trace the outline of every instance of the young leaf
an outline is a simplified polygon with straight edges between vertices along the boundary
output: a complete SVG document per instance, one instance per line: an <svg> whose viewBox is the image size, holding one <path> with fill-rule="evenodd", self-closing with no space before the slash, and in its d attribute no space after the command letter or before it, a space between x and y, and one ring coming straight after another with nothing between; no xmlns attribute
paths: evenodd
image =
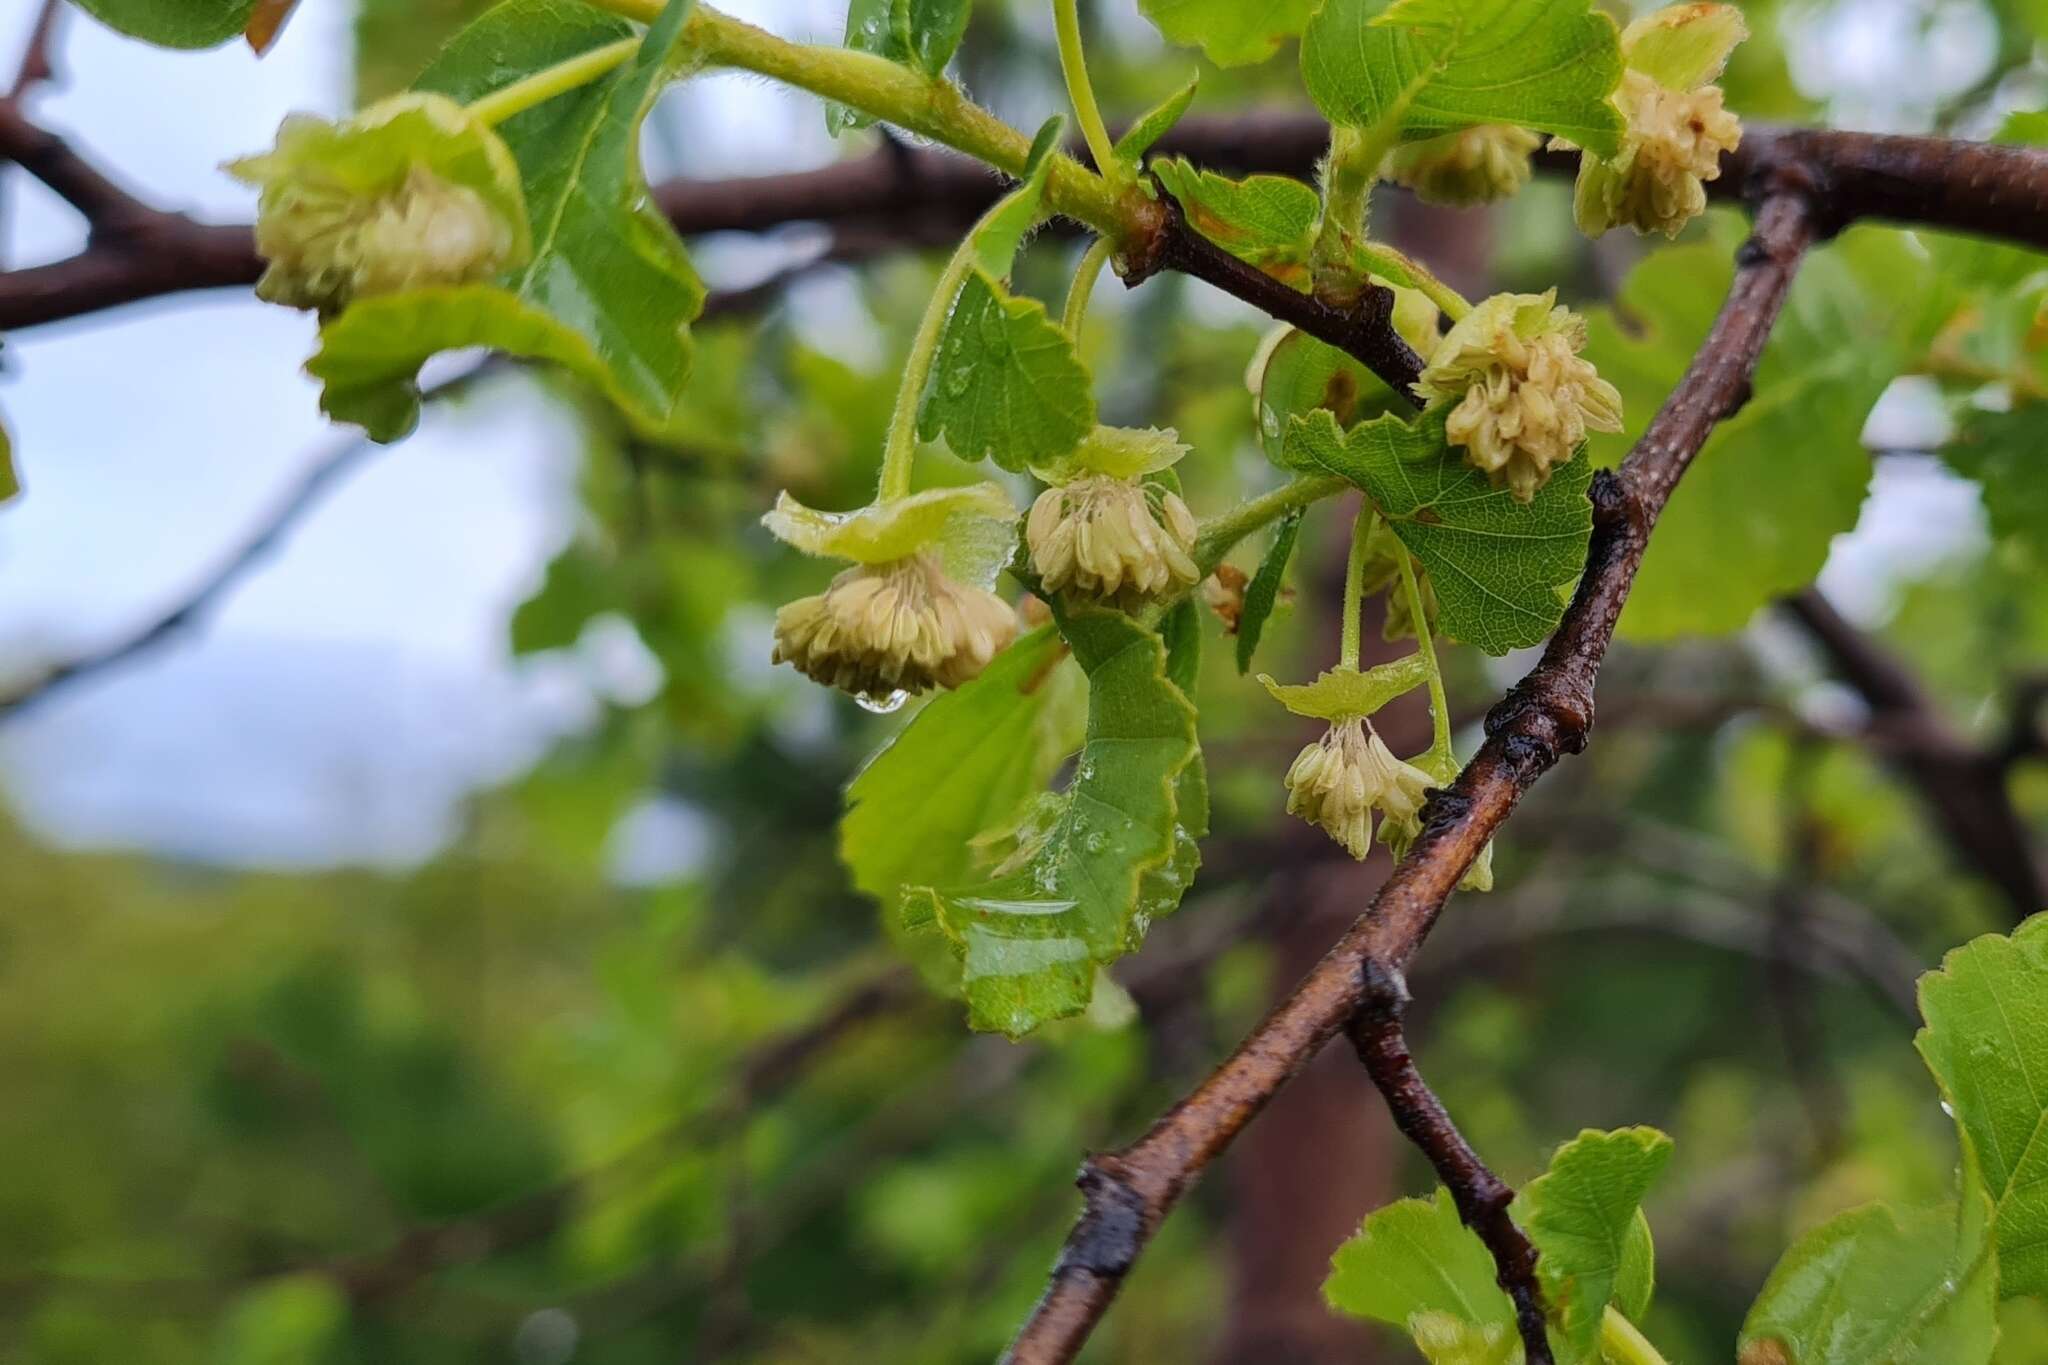
<svg viewBox="0 0 2048 1365"><path fill-rule="evenodd" d="M1002 281L1011 274L1017 252L1043 213L1043 194L1050 170L1052 152L1057 148L1065 123L1063 115L1050 117L1034 139L1023 181L1005 196L977 225L969 238L977 266L993 280Z"/></svg>
<svg viewBox="0 0 2048 1365"><path fill-rule="evenodd" d="M1919 1001L1926 1024L1915 1040L1972 1152L1994 1207L2001 1296L2048 1293L2048 914L2033 916L2009 937L1987 935L1947 954L1940 969L1920 978Z"/></svg>
<svg viewBox="0 0 2048 1365"><path fill-rule="evenodd" d="M1545 1174L1530 1182L1518 1195L1511 1213L1539 1250L1538 1273L1566 1361L1585 1360L1595 1348L1608 1305L1613 1304L1628 1318L1640 1317L1649 1305L1653 1280L1650 1232L1639 1207L1645 1192L1670 1159L1672 1144L1667 1136L1653 1128L1637 1127L1607 1132L1587 1130L1558 1150Z"/></svg>
<svg viewBox="0 0 2048 1365"><path fill-rule="evenodd" d="M1605 156L1617 152L1623 122L1608 98L1620 82L1622 62L1616 25L1582 0L1339 0L1328 0L1302 37L1301 68L1310 96L1331 122L1367 130L1392 123L1407 140L1425 138L1479 124L1502 123L1551 132Z"/></svg>
<svg viewBox="0 0 2048 1365"><path fill-rule="evenodd" d="M846 789L847 809L839 828L839 853L858 889L880 902L886 923L896 925L905 887L961 884L974 874L973 841L1016 815L1028 799L1041 792L1061 760L1080 743L1076 691L1061 666L1068 651L1050 625L1019 639L971 683L936 697L864 765Z"/></svg>
<svg viewBox="0 0 2048 1365"><path fill-rule="evenodd" d="M1859 439L1868 413L1888 382L1923 344L1943 308L1924 262L1901 234L1857 228L1806 260L1759 366L1752 401L1717 428L1663 513L1621 621L1622 634L1645 641L1741 629L1761 606L1814 579L1835 535L1853 527L1868 485L1871 462ZM1662 248L1638 265L1624 285L1619 313L1597 308L1588 314L1590 338L1585 354L1624 395L1625 433L1593 440L1595 464L1613 464L1633 444L1682 373L1727 291L1733 240L1713 244Z"/></svg>
<svg viewBox="0 0 2048 1365"><path fill-rule="evenodd" d="M367 300L322 329L322 348L307 368L331 384L322 404L337 419L362 422L379 441L403 435L417 418L417 363L440 350L479 345L567 365L595 382L640 428L656 432L673 420L692 357L687 325L700 310L705 292L674 230L649 202L638 155L639 128L653 97L689 56L679 42L692 0L670 0L633 59L608 76L507 120L499 130L520 165L535 246L529 264L494 286L432 290ZM586 6L547 0L507 0L462 32L423 75L418 86L467 103L528 74L632 33L631 25Z"/></svg>
<svg viewBox="0 0 2048 1365"><path fill-rule="evenodd" d="M1199 46L1212 62L1225 67L1261 62L1272 55L1284 40L1300 33L1315 11L1317 0L1267 0L1263 3L1247 3L1243 0L1139 0L1139 8L1170 42L1186 46Z"/></svg>
<svg viewBox="0 0 2048 1365"><path fill-rule="evenodd" d="M1313 683L1293 685L1279 684L1268 675L1258 676L1270 695L1293 714L1310 718L1335 721L1368 716L1396 698L1424 685L1430 676L1426 661L1419 652L1363 670L1342 666L1322 672Z"/></svg>
<svg viewBox="0 0 2048 1365"><path fill-rule="evenodd" d="M2019 548L2036 564L2048 565L2048 481L2040 476L2039 453L2048 446L2048 403L2032 402L2004 413L1970 408L1941 452L1950 467L1979 484L1993 536Z"/></svg>
<svg viewBox="0 0 2048 1365"><path fill-rule="evenodd" d="M1172 908L1194 871L1198 828L1206 826L1206 785L1187 771L1198 763L1193 707L1165 673L1166 658L1160 637L1121 613L1089 608L1061 616L1062 631L1090 682L1087 734L1069 791L1053 800L1042 829L987 880L970 885L908 887L903 898L905 923L936 926L957 947L972 1027L1020 1037L1046 1021L1079 1013L1089 1002L1095 971L1131 949L1152 919ZM1186 809L1199 792L1201 809Z"/></svg>
<svg viewBox="0 0 2048 1365"><path fill-rule="evenodd" d="M1405 1199L1376 1210L1365 1219L1360 1231L1337 1250L1322 1293L1332 1309L1408 1329L1418 1315L1436 1315L1477 1330L1484 1337L1497 1337L1518 1343L1513 1302L1497 1284L1495 1260L1476 1234L1461 1222L1449 1191L1439 1186L1431 1199Z"/></svg>
<svg viewBox="0 0 2048 1365"><path fill-rule="evenodd" d="M963 38L972 9L972 0L853 0L848 8L844 46L883 57L933 78L940 78ZM869 126L875 121L871 116L835 102L827 107L828 126L833 132Z"/></svg>
<svg viewBox="0 0 2048 1365"><path fill-rule="evenodd" d="M168 48L196 49L212 47L244 33L257 0L75 0L80 7L116 31Z"/></svg>
<svg viewBox="0 0 2048 1365"><path fill-rule="evenodd" d="M1197 91L1200 77L1199 73L1165 100L1135 120L1116 142L1113 149L1119 159L1134 166L1140 162L1146 152L1180 120L1190 106Z"/></svg>
<svg viewBox="0 0 2048 1365"><path fill-rule="evenodd" d="M1255 175L1239 181L1196 168L1183 159L1160 159L1151 166L1163 187L1179 202L1191 226L1235 256L1303 289L1307 283L1307 264L1321 205L1315 189L1303 182L1276 175Z"/></svg>
<svg viewBox="0 0 2048 1365"><path fill-rule="evenodd" d="M1248 672L1266 623L1278 599L1287 566L1297 541L1304 514L1297 511L1282 519L1275 532L1273 541L1246 589L1237 632L1236 663L1239 674Z"/></svg>
<svg viewBox="0 0 2048 1365"><path fill-rule="evenodd" d="M1739 1365L1988 1365L1995 1342L1999 1268L1989 1233L1990 1200L1974 1180L1965 1180L1961 1206L1901 1215L1879 1204L1844 1212L1799 1240L1778 1263L1746 1318L1739 1340Z"/></svg>
<svg viewBox="0 0 2048 1365"><path fill-rule="evenodd" d="M970 274L954 306L941 339L931 385L919 414L918 435L929 442L943 433L955 454L970 460L988 458L1011 472L1067 454L1094 428L1096 411L1088 373L1069 338L1037 300L1013 298L991 277L977 269Z"/></svg>
<svg viewBox="0 0 2048 1365"><path fill-rule="evenodd" d="M1572 584L1583 569L1593 516L1586 493L1592 466L1583 456L1560 468L1528 504L1517 503L1509 489L1492 489L1485 475L1449 449L1444 436L1444 407L1408 423L1391 413L1343 433L1330 413L1321 409L1291 420L1283 459L1290 467L1328 471L1349 479L1372 497L1396 535L1428 572L1438 597L1440 630L1495 655L1542 641L1560 620Z"/></svg>
<svg viewBox="0 0 2048 1365"><path fill-rule="evenodd" d="M1341 427L1347 430L1362 420L1409 408L1386 383L1347 353L1297 329L1285 328L1276 333L1252 367L1261 441L1269 459L1283 464L1286 435L1291 418L1318 408L1329 409Z"/></svg>
<svg viewBox="0 0 2048 1365"><path fill-rule="evenodd" d="M14 463L12 439L4 421L0 421L0 503L8 502L19 495L21 488L18 472Z"/></svg>

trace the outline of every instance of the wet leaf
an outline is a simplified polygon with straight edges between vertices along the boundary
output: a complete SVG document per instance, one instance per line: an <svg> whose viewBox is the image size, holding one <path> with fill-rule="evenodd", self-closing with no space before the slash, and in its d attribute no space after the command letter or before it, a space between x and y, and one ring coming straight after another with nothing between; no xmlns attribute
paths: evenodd
<svg viewBox="0 0 2048 1365"><path fill-rule="evenodd" d="M954 453L967 460L988 459L1013 472L1069 453L1095 426L1095 405L1088 373L1069 338L1037 300L1011 297L996 280L977 269L971 272L955 303L940 342L932 380L919 415L918 434L928 442L943 434Z"/></svg>
<svg viewBox="0 0 2048 1365"><path fill-rule="evenodd" d="M1288 177L1260 174L1237 180L1196 168L1184 159L1158 159L1150 167L1164 188L1180 203L1190 225L1233 255L1299 287L1307 287L1307 265L1321 202L1313 187Z"/></svg>
<svg viewBox="0 0 2048 1365"><path fill-rule="evenodd" d="M1636 1127L1607 1132L1587 1130L1555 1152L1547 1172L1521 1189L1511 1213L1539 1250L1538 1274L1564 1362L1586 1360L1594 1350L1610 1303L1631 1319L1639 1318L1649 1305L1653 1280L1651 1236L1639 1204L1670 1158L1672 1140L1654 1128Z"/></svg>
<svg viewBox="0 0 2048 1365"><path fill-rule="evenodd" d="M1269 3L1246 3L1242 0L1140 0L1139 9L1171 43L1200 47L1212 62L1224 67L1255 63L1269 58L1285 40L1301 33L1316 9L1317 0L1273 0Z"/></svg>

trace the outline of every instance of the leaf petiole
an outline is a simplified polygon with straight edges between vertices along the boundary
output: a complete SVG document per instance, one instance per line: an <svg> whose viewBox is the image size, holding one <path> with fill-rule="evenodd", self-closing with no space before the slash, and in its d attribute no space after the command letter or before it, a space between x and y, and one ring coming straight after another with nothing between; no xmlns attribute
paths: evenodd
<svg viewBox="0 0 2048 1365"><path fill-rule="evenodd" d="M1440 668L1434 647L1433 630L1426 616L1412 557L1403 548L1397 555L1406 603L1415 626L1419 651L1427 667L1433 726L1432 755L1448 763L1454 761L1448 706Z"/></svg>
<svg viewBox="0 0 2048 1365"><path fill-rule="evenodd" d="M888 502L909 494L917 442L916 429L918 411L952 305L975 260L974 232L970 232L958 247L941 274L913 340L899 388L886 439L877 501Z"/></svg>
<svg viewBox="0 0 2048 1365"><path fill-rule="evenodd" d="M1608 1305L1603 1316L1600 1341L1602 1359L1616 1365L1669 1365L1664 1356L1614 1307Z"/></svg>
<svg viewBox="0 0 2048 1365"><path fill-rule="evenodd" d="M1202 523L1193 556L1205 578L1239 542L1254 531L1296 510L1351 489L1354 485L1339 475L1304 475Z"/></svg>
<svg viewBox="0 0 2048 1365"><path fill-rule="evenodd" d="M1104 122L1087 71L1078 17L1077 0L1053 0L1060 62L1070 101L1098 172L1114 186L1129 181L1128 168L1116 152Z"/></svg>
<svg viewBox="0 0 2048 1365"><path fill-rule="evenodd" d="M593 49L507 85L467 106L469 113L484 124L495 126L548 100L589 83L607 74L631 58L641 45L642 37L635 35Z"/></svg>
<svg viewBox="0 0 2048 1365"><path fill-rule="evenodd" d="M1377 508L1369 497L1362 501L1353 525L1342 602L1342 627L1339 667L1356 671L1359 665L1362 649L1360 614L1362 605L1364 573L1368 547L1378 519Z"/></svg>
<svg viewBox="0 0 2048 1365"><path fill-rule="evenodd" d="M1106 237L1098 237L1089 247L1078 264L1065 301L1061 326L1069 337L1078 341L1080 327L1085 317L1095 284L1114 250L1114 244Z"/></svg>

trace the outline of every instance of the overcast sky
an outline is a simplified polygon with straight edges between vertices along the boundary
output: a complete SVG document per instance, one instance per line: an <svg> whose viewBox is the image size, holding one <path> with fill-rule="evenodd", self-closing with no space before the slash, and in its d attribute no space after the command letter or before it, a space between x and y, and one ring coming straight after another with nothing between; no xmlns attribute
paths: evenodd
<svg viewBox="0 0 2048 1365"><path fill-rule="evenodd" d="M454 831L463 795L521 771L553 740L595 716L594 691L645 686L616 638L577 657L514 663L504 627L568 532L574 473L574 433L515 377L477 404L432 409L415 437L364 462L272 559L192 634L0 728L0 786L18 815L55 840L254 865L405 864L429 855ZM299 370L315 331L309 318L235 292L172 299L8 337L0 405L13 434L28 494L0 513L0 681L113 638L178 598L310 462L347 437L319 419L314 388ZM260 148L288 110L338 111L346 94L348 3L307 0L280 43L261 63L238 44L205 54L174 54L127 41L73 13L62 36L63 86L38 96L33 110L151 201L226 222L251 216L251 194L216 171L222 159ZM814 103L754 81L725 76L677 92L650 150L650 172L719 175L816 164L835 155ZM1882 609L1869 584L1976 534L1971 491L1926 468L1887 471L1861 532L1840 546L1828 582L1854 609ZM0 244L7 264L28 264L69 254L83 237L77 215L17 174L7 176ZM1869 0L1850 36L1861 59L1813 78L1852 86L1899 49L1904 0ZM760 0L726 7L791 36L836 40L844 8L827 0ZM36 5L0 5L0 68L10 69ZM761 270L759 254L713 244L701 259L711 277Z"/></svg>

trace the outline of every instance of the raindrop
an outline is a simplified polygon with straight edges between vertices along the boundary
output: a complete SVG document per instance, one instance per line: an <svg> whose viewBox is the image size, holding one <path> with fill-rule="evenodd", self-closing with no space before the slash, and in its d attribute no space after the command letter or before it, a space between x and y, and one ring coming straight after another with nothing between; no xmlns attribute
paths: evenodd
<svg viewBox="0 0 2048 1365"><path fill-rule="evenodd" d="M948 396L956 399L962 396L969 390L973 381L970 367L962 366L951 370L945 381L945 389Z"/></svg>
<svg viewBox="0 0 2048 1365"><path fill-rule="evenodd" d="M1085 849L1090 855L1100 854L1107 845L1107 837L1099 830L1091 830L1084 837L1082 842Z"/></svg>
<svg viewBox="0 0 2048 1365"><path fill-rule="evenodd" d="M890 714L900 709L908 701L909 693L901 688L879 698L867 693L856 694L854 699L863 709L876 714Z"/></svg>

